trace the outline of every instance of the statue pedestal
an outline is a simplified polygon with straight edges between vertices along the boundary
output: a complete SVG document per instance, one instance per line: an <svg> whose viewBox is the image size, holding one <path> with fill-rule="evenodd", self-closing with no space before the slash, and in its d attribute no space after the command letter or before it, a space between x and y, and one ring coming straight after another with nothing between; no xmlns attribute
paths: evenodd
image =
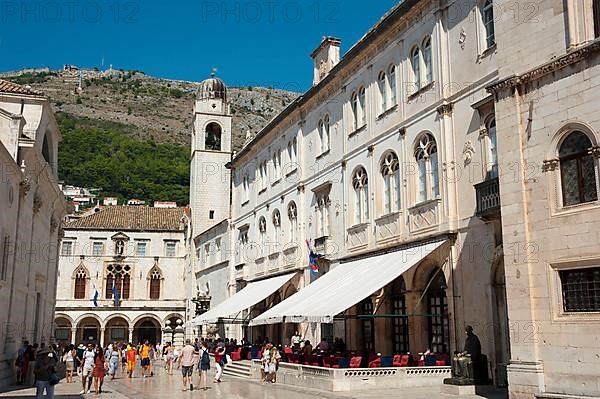
<svg viewBox="0 0 600 399"><path fill-rule="evenodd" d="M476 393L475 385L455 385L447 384L445 379L443 384L440 388L440 393L445 394L460 396L467 395L475 395Z"/></svg>

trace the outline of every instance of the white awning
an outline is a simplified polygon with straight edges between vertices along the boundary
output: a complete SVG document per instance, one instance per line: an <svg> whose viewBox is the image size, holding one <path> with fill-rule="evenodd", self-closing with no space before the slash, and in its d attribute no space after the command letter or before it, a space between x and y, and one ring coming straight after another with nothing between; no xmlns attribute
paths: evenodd
<svg viewBox="0 0 600 399"><path fill-rule="evenodd" d="M363 258L339 265L303 289L262 314L251 320L250 325L256 325L280 323L284 321L293 323L310 322L332 323L335 315L337 315L381 289L418 263L432 252L442 245L445 241L438 241L381 255Z"/></svg>
<svg viewBox="0 0 600 399"><path fill-rule="evenodd" d="M269 296L279 289L293 277L297 273L291 273L254 282L250 282L247 286L223 302L201 315L190 321L191 325L198 325L215 324L221 319L227 319L236 318L240 312L251 307Z"/></svg>

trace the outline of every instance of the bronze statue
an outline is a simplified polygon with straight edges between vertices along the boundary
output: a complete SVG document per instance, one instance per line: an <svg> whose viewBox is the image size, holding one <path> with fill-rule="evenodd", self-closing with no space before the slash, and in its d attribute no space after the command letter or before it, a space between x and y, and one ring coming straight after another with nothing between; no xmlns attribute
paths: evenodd
<svg viewBox="0 0 600 399"><path fill-rule="evenodd" d="M477 336L473 332L472 326L469 325L464 328L467 336L465 342L463 352L455 352L452 364L452 377L467 380L472 380L474 384L475 377L473 370L473 363L478 361L478 360L481 355L481 344Z"/></svg>

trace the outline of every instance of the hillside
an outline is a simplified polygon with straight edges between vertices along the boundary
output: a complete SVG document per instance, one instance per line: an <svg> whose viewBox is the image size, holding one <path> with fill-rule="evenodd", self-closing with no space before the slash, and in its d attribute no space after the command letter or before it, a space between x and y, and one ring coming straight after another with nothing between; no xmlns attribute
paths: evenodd
<svg viewBox="0 0 600 399"><path fill-rule="evenodd" d="M157 143L167 143L189 145L190 141L193 103L198 83L154 78L137 71L122 71L112 70L103 72L88 71L83 75L81 92L78 91L79 74L61 71L35 74L26 74L8 79L21 84L28 84L44 93L51 99L55 112L63 112L73 116L118 123L126 126L129 134L141 140L151 140ZM299 94L282 90L258 87L228 87L228 96L233 116L233 149L238 150L242 146L247 130L258 131L272 118L295 99Z"/></svg>
<svg viewBox="0 0 600 399"><path fill-rule="evenodd" d="M81 77L82 90L78 90L80 72L57 71L26 73L6 78L20 84L29 85L48 96L57 115L63 139L59 146L59 178L69 185L101 188L100 196L118 196L121 200L135 197L150 201L177 201L179 205L187 204L189 192L189 147L191 135L192 109L198 83L160 79L147 76L141 72L112 70L104 72L89 70ZM228 93L233 119L233 150L240 150L248 129L255 133L297 97L296 93L262 87L229 87Z"/></svg>

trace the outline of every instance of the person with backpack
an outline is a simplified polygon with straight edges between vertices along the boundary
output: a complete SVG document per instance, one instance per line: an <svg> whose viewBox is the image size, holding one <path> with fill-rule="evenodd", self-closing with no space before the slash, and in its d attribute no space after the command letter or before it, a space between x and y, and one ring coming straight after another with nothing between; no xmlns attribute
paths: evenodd
<svg viewBox="0 0 600 399"><path fill-rule="evenodd" d="M35 364L34 371L36 391L36 399L42 399L45 391L47 399L54 399L54 387L59 381L59 380L56 374L56 362L52 354L49 349L44 348L38 352Z"/></svg>
<svg viewBox="0 0 600 399"><path fill-rule="evenodd" d="M206 342L202 340L200 351L200 359L198 367L199 375L200 379L202 383L203 390L208 390L207 381L207 373L210 368L210 359L208 347Z"/></svg>

